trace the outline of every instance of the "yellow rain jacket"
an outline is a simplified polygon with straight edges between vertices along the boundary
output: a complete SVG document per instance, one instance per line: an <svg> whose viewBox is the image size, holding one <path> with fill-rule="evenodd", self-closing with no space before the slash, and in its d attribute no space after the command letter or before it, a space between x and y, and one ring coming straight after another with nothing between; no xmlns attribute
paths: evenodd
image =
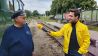
<svg viewBox="0 0 98 56"><path fill-rule="evenodd" d="M78 43L80 47L78 51L78 53L83 54L87 53L88 51L88 50L90 43L90 35L88 29L88 27L79 21L76 23L76 34ZM55 37L59 37L64 36L63 46L63 50L67 55L68 53L69 45L71 33L72 32L72 28L71 23L68 23L64 25L60 30L56 32L50 31L50 35Z"/></svg>

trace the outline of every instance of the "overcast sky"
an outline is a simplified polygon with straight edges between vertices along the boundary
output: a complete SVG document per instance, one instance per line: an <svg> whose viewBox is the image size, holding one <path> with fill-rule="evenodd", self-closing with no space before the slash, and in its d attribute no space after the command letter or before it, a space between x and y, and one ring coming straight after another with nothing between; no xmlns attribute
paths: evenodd
<svg viewBox="0 0 98 56"><path fill-rule="evenodd" d="M21 0L23 1L25 5L25 9L32 11L37 10L42 14L46 12L44 11L50 10L52 2L52 0ZM97 2L97 6L98 4L98 0L96 0Z"/></svg>
<svg viewBox="0 0 98 56"><path fill-rule="evenodd" d="M52 2L52 0L21 0L24 2L25 6L24 8L31 11L38 10L40 14L41 13L42 14L46 12L44 11L50 10Z"/></svg>
<svg viewBox="0 0 98 56"><path fill-rule="evenodd" d="M98 4L98 0L94 0L97 1L97 6Z"/></svg>

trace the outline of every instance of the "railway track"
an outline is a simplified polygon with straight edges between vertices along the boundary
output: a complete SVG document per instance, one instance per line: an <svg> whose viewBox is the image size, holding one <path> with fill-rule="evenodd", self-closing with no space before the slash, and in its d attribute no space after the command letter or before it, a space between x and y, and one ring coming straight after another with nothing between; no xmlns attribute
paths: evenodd
<svg viewBox="0 0 98 56"><path fill-rule="evenodd" d="M46 23L42 23L47 30L55 31L59 30L59 29L51 25ZM62 45L63 37L59 38L59 39L51 36L52 39L55 40L60 47L63 48L63 43ZM49 35L49 34L48 33L48 35Z"/></svg>

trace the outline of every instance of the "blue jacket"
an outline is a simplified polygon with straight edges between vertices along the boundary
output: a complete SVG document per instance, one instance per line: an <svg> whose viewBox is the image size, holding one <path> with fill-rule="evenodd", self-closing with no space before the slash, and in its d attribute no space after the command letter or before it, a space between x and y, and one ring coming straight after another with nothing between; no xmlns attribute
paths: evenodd
<svg viewBox="0 0 98 56"><path fill-rule="evenodd" d="M18 28L13 25L8 28L4 33L0 48L0 56L32 56L32 52L34 51L34 46L32 38L32 35L30 30L27 24L26 23L23 27L19 28Z"/></svg>

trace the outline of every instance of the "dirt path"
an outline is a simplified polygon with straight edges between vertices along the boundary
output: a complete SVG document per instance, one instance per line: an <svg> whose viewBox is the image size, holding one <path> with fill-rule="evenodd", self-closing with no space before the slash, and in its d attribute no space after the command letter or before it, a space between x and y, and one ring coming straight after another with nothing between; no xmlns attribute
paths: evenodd
<svg viewBox="0 0 98 56"><path fill-rule="evenodd" d="M56 42L53 42L55 41L51 39L46 33L41 30L39 30L36 26L37 23L35 23L37 22L32 20L30 24L29 25L33 34L33 38L35 49L36 56L64 56L61 46L60 48Z"/></svg>

